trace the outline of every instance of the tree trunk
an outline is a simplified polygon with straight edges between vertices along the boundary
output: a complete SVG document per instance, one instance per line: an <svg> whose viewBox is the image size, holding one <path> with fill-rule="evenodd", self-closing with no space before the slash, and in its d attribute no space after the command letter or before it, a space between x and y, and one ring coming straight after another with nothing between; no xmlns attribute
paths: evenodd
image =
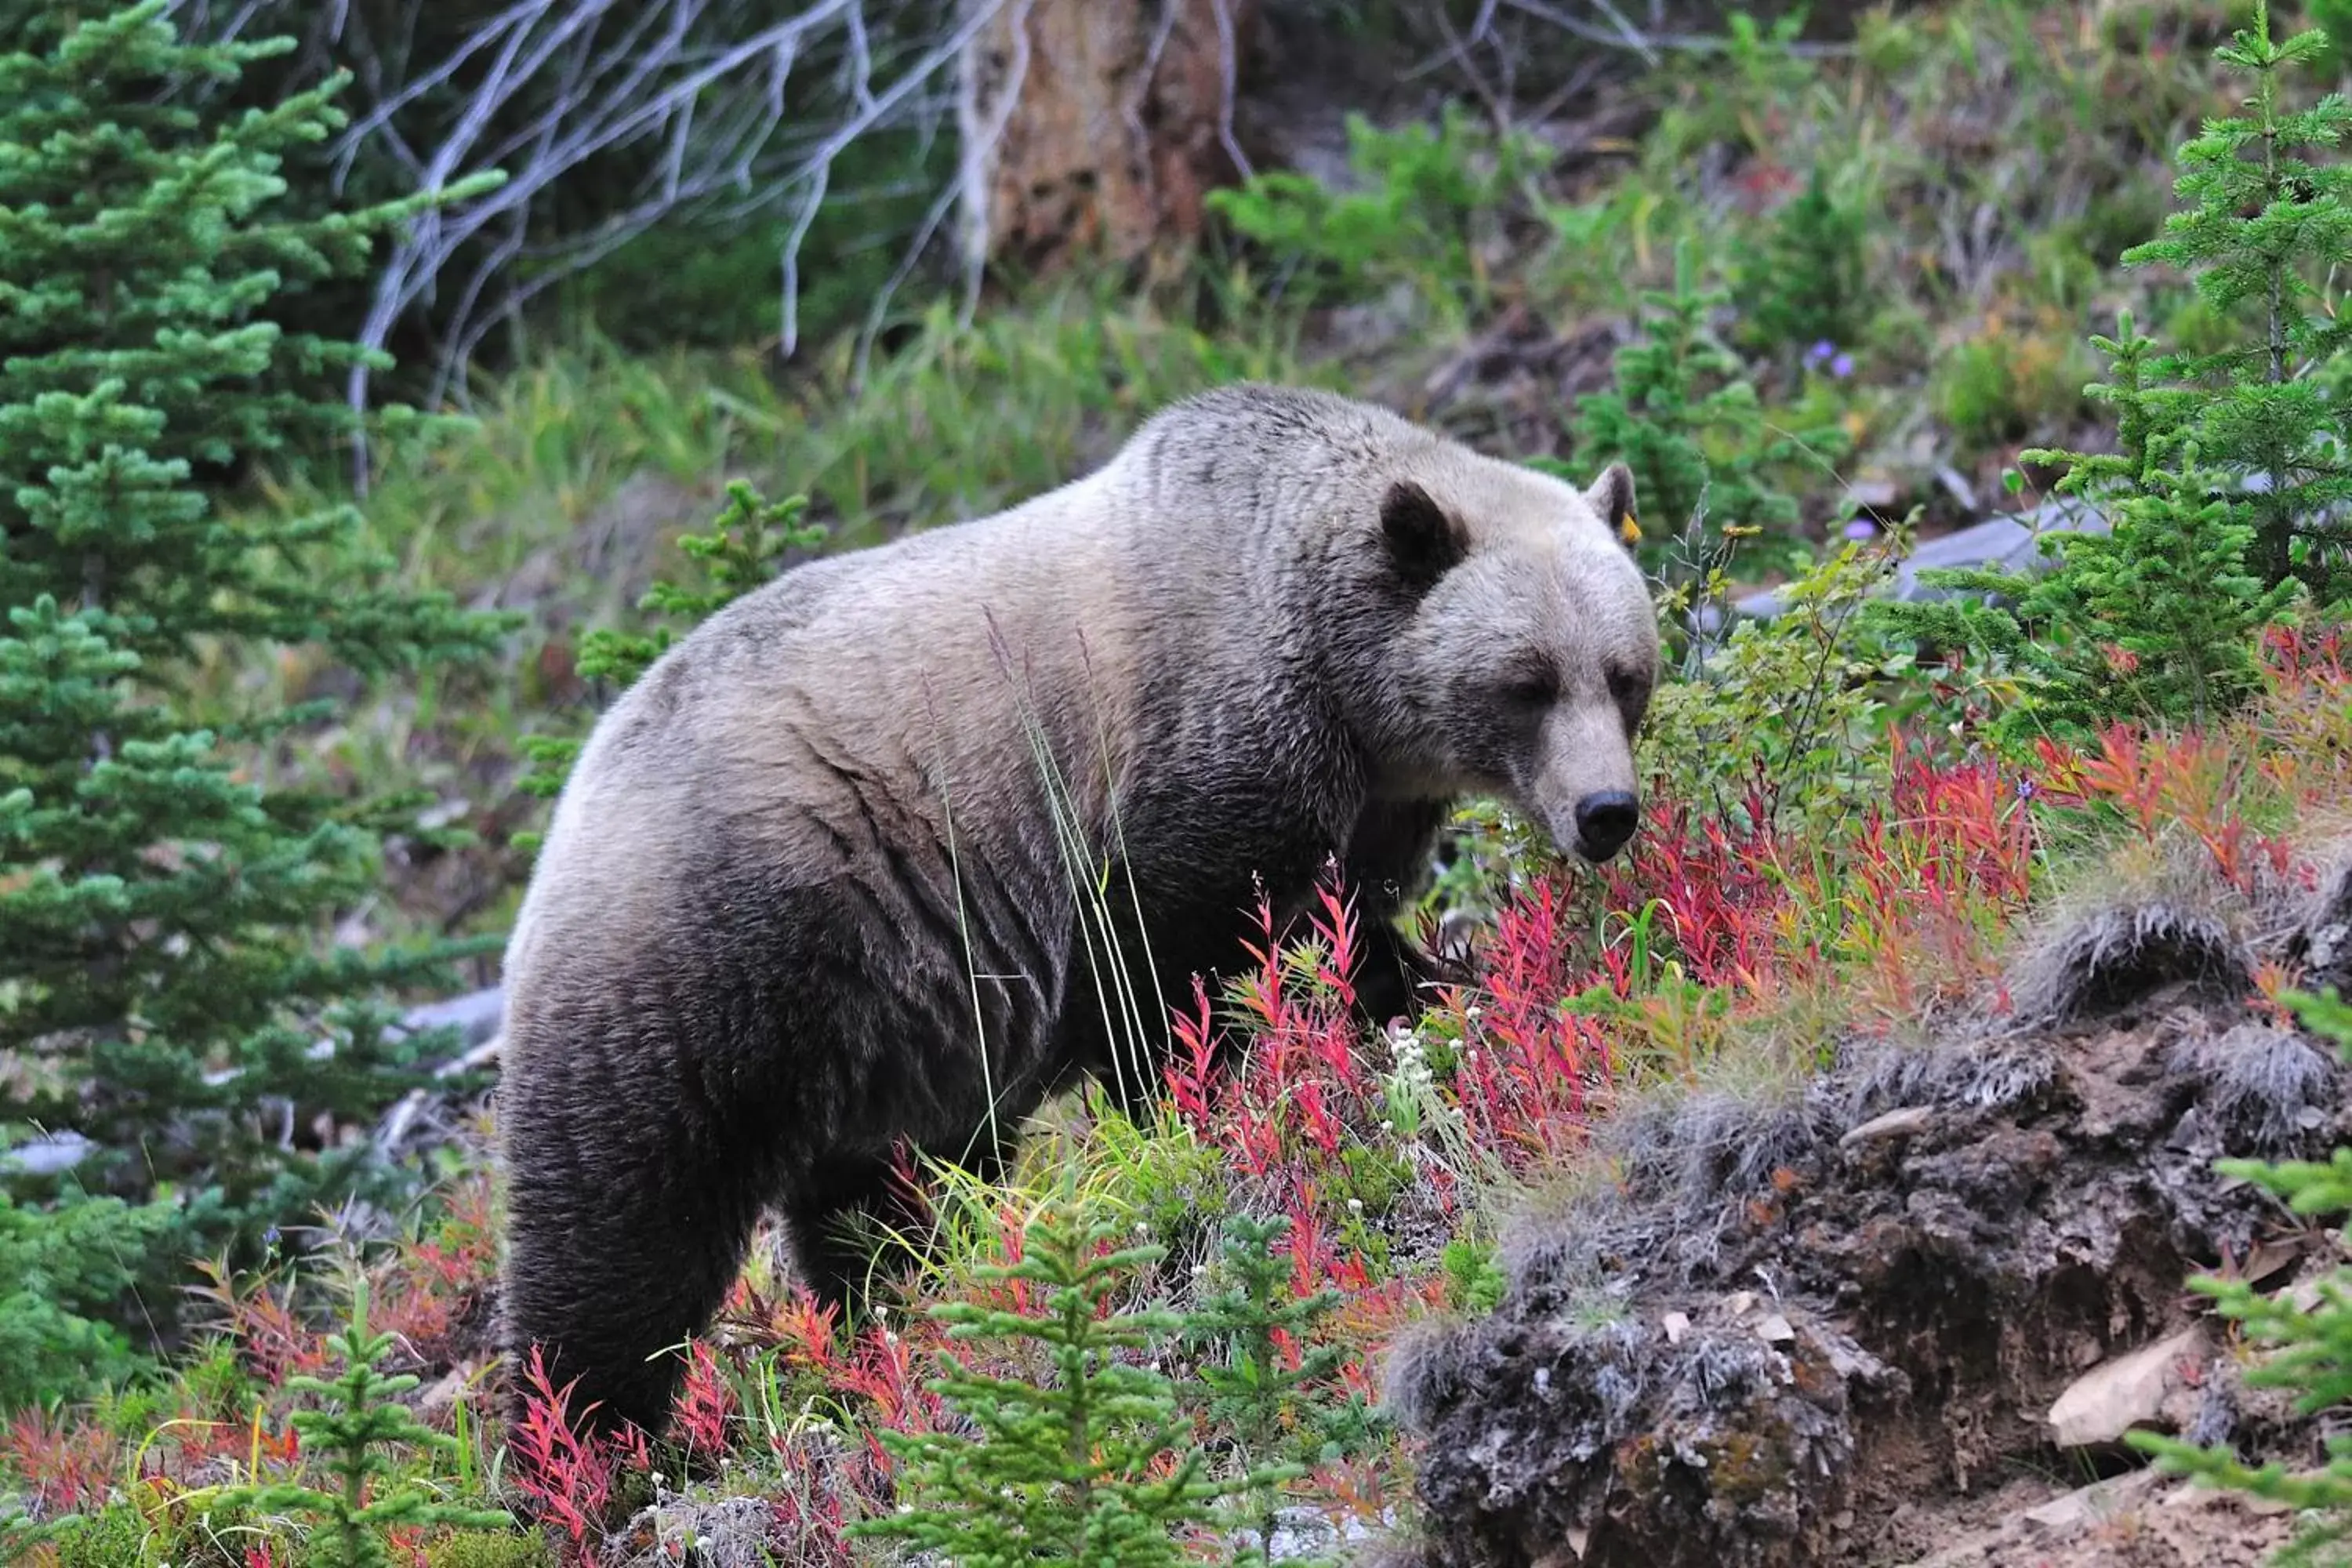
<svg viewBox="0 0 2352 1568"><path fill-rule="evenodd" d="M996 7L965 50L960 73L959 116L964 148L961 194L965 260L1044 272L1078 256L1130 262L1162 244L1198 233L1207 191L1248 172L1232 132L1234 87L1258 24L1258 0L966 0Z"/></svg>

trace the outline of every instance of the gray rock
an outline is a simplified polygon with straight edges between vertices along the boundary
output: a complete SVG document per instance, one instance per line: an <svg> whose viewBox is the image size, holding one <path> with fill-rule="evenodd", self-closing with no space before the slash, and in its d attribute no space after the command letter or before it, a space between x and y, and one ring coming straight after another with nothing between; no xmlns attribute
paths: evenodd
<svg viewBox="0 0 2352 1568"><path fill-rule="evenodd" d="M403 1016L403 1027L411 1032L454 1026L458 1032L460 1051L469 1051L499 1034L503 1017L503 988L493 986L476 992L415 1008Z"/></svg>
<svg viewBox="0 0 2352 1568"><path fill-rule="evenodd" d="M2102 514L2076 500L2049 500L2029 512L1999 516L1921 543L1898 567L1888 597L1898 602L1925 602L1952 597L1954 591L1921 584L1918 574L1925 570L1990 567L2015 571L2036 571L2048 563L2041 550L2043 539L2064 533L2104 534L2109 526ZM1769 618L1783 608L1778 591L1763 590L1733 602L1736 611L1758 618Z"/></svg>
<svg viewBox="0 0 2352 1568"><path fill-rule="evenodd" d="M503 988L494 986L410 1009L394 1026L398 1032L411 1033L448 1028L457 1031L457 1052L437 1068L436 1076L447 1078L492 1064L497 1057L503 1018ZM70 1129L42 1135L0 1153L0 1174L39 1178L57 1175L75 1167L98 1146L80 1133ZM402 1143L416 1127L427 1097L419 1090L404 1098L378 1127L375 1142L386 1150ZM314 1061L333 1056L333 1041L320 1039L306 1052ZM215 1086L232 1079L240 1069L228 1068L205 1074L205 1082Z"/></svg>
<svg viewBox="0 0 2352 1568"><path fill-rule="evenodd" d="M97 1147L93 1142L78 1131L68 1131L41 1135L0 1154L0 1173L39 1178L59 1174L75 1167Z"/></svg>
<svg viewBox="0 0 2352 1568"><path fill-rule="evenodd" d="M2196 1323L2150 1344L2105 1362L2070 1384L2052 1406L2047 1418L2053 1443L2063 1449L2120 1442L2127 1431L2161 1421L2168 1402L2195 1383L2188 1369L2200 1369L2208 1351L2203 1325Z"/></svg>

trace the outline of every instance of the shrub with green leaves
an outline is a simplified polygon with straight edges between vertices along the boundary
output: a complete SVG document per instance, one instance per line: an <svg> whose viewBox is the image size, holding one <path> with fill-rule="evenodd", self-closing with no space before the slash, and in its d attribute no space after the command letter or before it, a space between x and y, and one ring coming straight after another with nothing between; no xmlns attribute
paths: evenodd
<svg viewBox="0 0 2352 1568"><path fill-rule="evenodd" d="M0 1563L30 1563L44 1568L247 1568L254 1561L247 1550L266 1539L265 1527L236 1507L194 1507L184 1495L163 1505L117 1502L88 1514L69 1516L36 1527L20 1520L12 1536L9 1522L0 1521Z"/></svg>
<svg viewBox="0 0 2352 1568"><path fill-rule="evenodd" d="M369 1118L422 1078L411 1069L436 1038L396 1037L375 998L386 985L437 973L457 946L379 957L324 941L334 921L374 893L382 834L397 829L431 843L412 797L349 799L258 781L257 748L335 716L339 704L252 698L205 710L191 674L207 648L268 655L310 647L364 678L470 660L492 647L502 623L400 588L349 506L301 516L228 516L207 489L237 466L329 456L370 428L338 395L356 346L280 331L268 310L284 291L365 267L372 237L446 197L432 195L308 219L279 216L285 164L340 129L339 79L233 116L204 94L290 40L193 47L177 40L165 0L98 9L0 0L0 1121L79 1130L120 1160L85 1162L75 1176L133 1197L167 1183L185 1195L184 1227L206 1242L296 1215L359 1185L373 1171L365 1150L309 1153L293 1135L319 1117ZM172 1291L141 1304L168 1318ZM417 424L396 410L373 427Z"/></svg>
<svg viewBox="0 0 2352 1568"><path fill-rule="evenodd" d="M1121 1226L1069 1203L1029 1222L1019 1263L980 1266L979 1281L1026 1289L1027 1310L951 1301L931 1310L959 1342L992 1342L1008 1361L1034 1363L1034 1375L992 1376L943 1350L944 1375L931 1384L977 1433L877 1434L898 1462L902 1512L851 1526L857 1536L900 1540L970 1568L1003 1568L1045 1561L1136 1568L1184 1562L1175 1531L1220 1523L1220 1500L1266 1481L1259 1475L1213 1480L1170 1378L1135 1360L1183 1325L1181 1317L1168 1311L1115 1312L1112 1305L1160 1249L1117 1246Z"/></svg>
<svg viewBox="0 0 2352 1568"><path fill-rule="evenodd" d="M2352 1401L2352 1268L2339 1268L2321 1280L2308 1306L2286 1295L2263 1295L2245 1280L2200 1276L2190 1288L2212 1299L2220 1314L2241 1324L2249 1340L2266 1342L2273 1353L2244 1374L2250 1385L2294 1390L2297 1413L2315 1416ZM2157 1457L2162 1468L2326 1517L2305 1529L2278 1562L2304 1566L2341 1557L2320 1557L2321 1550L2352 1540L2352 1435L2339 1430L2326 1437L2328 1462L2315 1470L2294 1472L2277 1462L2249 1468L2226 1445L2204 1447L2152 1433L2129 1433L2126 1441ZM2263 1187L2300 1215L2315 1216L2352 1212L2352 1147L2341 1147L2326 1163L2228 1160L2216 1163L2221 1174ZM2323 996L2292 993L2286 998L2308 1027L2329 1037L2352 1058L2352 1005L2332 991Z"/></svg>
<svg viewBox="0 0 2352 1568"><path fill-rule="evenodd" d="M1872 629L1873 599L1892 571L1905 533L1843 542L1825 558L1776 591L1783 606L1771 619L1738 621L1721 646L1697 656L1683 679L1661 682L1643 732L1643 760L1649 772L1664 778L1672 795L1718 817L1736 820L1755 812L1781 830L1823 826L1880 794L1888 769L1882 719L1887 680L1906 661L1899 650ZM1719 604L1726 584L1721 555L1708 563L1701 583L1665 591L1665 616L1679 619L1694 602Z"/></svg>
<svg viewBox="0 0 2352 1568"><path fill-rule="evenodd" d="M1470 1314L1492 1313L1507 1291L1508 1279L1498 1262L1493 1242L1464 1237L1446 1241L1440 1258L1446 1283L1445 1297L1447 1307L1457 1312Z"/></svg>
<svg viewBox="0 0 2352 1568"><path fill-rule="evenodd" d="M1444 314L1457 311L1465 291L1472 304L1483 305L1489 290L1479 250L1482 226L1504 209L1515 187L1549 160L1541 142L1520 136L1496 138L1458 104L1448 104L1437 127L1415 123L1383 132L1355 113L1347 120L1350 167L1361 188L1341 193L1294 170L1268 170L1234 187L1210 193L1207 203L1241 234L1297 271L1289 287L1309 301L1363 299L1402 281Z"/></svg>

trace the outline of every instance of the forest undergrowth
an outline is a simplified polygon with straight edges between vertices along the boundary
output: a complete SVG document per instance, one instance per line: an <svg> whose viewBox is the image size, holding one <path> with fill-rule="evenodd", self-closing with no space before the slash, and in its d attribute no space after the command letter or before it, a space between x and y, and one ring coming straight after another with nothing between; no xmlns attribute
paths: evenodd
<svg viewBox="0 0 2352 1568"><path fill-rule="evenodd" d="M354 825L384 800L421 805L330 923L352 949L476 937L458 974L489 984L551 785L593 712L698 616L797 561L1001 507L1085 470L1171 397L1239 378L1304 381L1365 394L1539 468L1627 460L1674 670L1643 735L1644 827L1608 868L1565 865L1491 805L1471 802L1415 919L1432 941L1471 936L1474 973L1407 1029L1365 1031L1349 1014L1360 931L1349 888L1327 880L1303 935L1281 942L1263 908L1246 971L1163 1021L1160 1101L1137 1121L1093 1091L1050 1105L1004 1182L908 1168L929 1220L872 1321L840 1323L791 1282L765 1235L688 1368L667 1434L585 1439L568 1390L493 1355L499 1194L484 1104L383 1191L252 1216L204 1259L150 1256L177 1194L1 1195L0 1353L75 1375L0 1410L0 1550L47 1568L513 1568L868 1562L900 1539L961 1562L1314 1559L1412 1521L1416 1453L1382 1400L1386 1349L1416 1322L1493 1310L1512 1215L1622 1173L1601 1129L1672 1097L1791 1098L1853 1041L1904 1047L1958 1012L2003 1018L2020 934L2059 899L2186 863L2239 893L2317 892L2347 853L2352 758L2347 620L2346 110L2325 39L2232 13L1963 1L1864 13L1831 45L1741 16L1706 48L1706 71L1624 68L1595 88L1591 115L1635 132L1553 143L1455 107L1421 126L1349 125L1350 184L1266 173L1213 198L1221 225L1174 280L1095 279L914 309L876 347L850 333L780 371L758 352L625 353L575 316L556 347L478 381L468 415L390 428L369 493L291 456L224 486L225 517L292 539L331 512L416 605L507 613L463 658L364 668L327 638L246 646L230 626L187 638L170 698L235 746L233 777ZM1963 598L1887 608L1883 591L1921 539L2043 504L2106 509L2109 532L2054 549L2046 575L1951 578ZM2293 1028L2305 976L2265 963L2247 1005ZM1785 613L1725 631L1737 589L1779 584ZM320 1159L373 1133L358 1111L321 1119ZM0 909L59 861L0 862ZM47 983L0 972L0 1025ZM299 1054L291 1033L253 1058L256 1072Z"/></svg>

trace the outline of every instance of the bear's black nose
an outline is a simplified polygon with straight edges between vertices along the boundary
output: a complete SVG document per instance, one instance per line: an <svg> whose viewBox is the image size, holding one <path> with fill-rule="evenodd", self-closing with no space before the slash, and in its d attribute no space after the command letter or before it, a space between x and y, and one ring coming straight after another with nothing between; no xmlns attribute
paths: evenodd
<svg viewBox="0 0 2352 1568"><path fill-rule="evenodd" d="M1633 793L1622 791L1601 791L1587 795L1578 803L1575 812L1579 854L1597 864L1610 859L1633 836L1639 822L1639 801Z"/></svg>

